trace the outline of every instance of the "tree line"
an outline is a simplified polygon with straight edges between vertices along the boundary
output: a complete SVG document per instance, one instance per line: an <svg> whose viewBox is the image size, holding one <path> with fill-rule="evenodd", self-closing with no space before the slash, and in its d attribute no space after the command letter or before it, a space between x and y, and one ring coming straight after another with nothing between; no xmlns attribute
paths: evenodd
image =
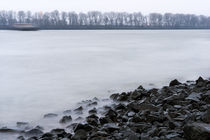
<svg viewBox="0 0 210 140"><path fill-rule="evenodd" d="M98 11L91 11L86 13L66 12L60 12L57 10L50 12L36 12L32 13L31 11L0 11L0 28L2 29L7 28L14 24L19 23L28 23L33 24L38 26L42 29L81 29L85 28L89 29L94 28L110 29L112 28L127 29L125 28L132 29L143 29L152 28L180 29L184 28L189 29L197 28L195 29L204 28L210 28L210 18L209 16L189 14L177 14L167 13L163 14L157 13L152 13L148 15L144 15L140 12L131 13L123 12L107 12L103 13Z"/></svg>

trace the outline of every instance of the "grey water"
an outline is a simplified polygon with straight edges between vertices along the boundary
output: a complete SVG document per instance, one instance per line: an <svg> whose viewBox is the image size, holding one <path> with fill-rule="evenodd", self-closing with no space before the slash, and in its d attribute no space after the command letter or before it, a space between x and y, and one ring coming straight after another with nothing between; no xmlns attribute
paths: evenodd
<svg viewBox="0 0 210 140"><path fill-rule="evenodd" d="M79 101L97 97L101 98L108 97L111 93L133 90L141 84L147 88L158 87L167 85L170 80L176 78L183 82L187 80L195 80L198 76L202 76L206 78L210 77L210 30L129 30L123 31L119 30L105 31L107 30L91 31L44 31L30 32L8 31L0 31L0 126L6 126L10 124L14 124L18 121L36 121L43 117L43 114L64 110L72 107Z"/></svg>

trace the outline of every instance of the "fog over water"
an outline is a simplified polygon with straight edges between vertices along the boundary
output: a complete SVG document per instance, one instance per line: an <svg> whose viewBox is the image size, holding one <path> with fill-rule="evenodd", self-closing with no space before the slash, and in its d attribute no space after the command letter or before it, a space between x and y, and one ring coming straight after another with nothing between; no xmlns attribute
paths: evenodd
<svg viewBox="0 0 210 140"><path fill-rule="evenodd" d="M173 30L157 31L150 30L144 31L104 31L45 31L29 32L7 31L0 31L0 126L14 123L18 121L35 121L42 117L46 113L61 111L73 107L76 102L86 99L91 99L95 97L103 98L108 97L111 93L125 91L133 90L141 84L147 88L156 87L167 85L170 80L177 78L183 82L187 80L195 80L200 75L206 78L210 77L210 30L181 30L171 31Z"/></svg>

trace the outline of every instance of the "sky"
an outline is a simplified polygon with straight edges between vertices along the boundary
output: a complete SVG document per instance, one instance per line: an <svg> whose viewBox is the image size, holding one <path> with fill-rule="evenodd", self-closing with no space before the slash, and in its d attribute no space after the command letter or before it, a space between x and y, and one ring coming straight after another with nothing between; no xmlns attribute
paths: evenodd
<svg viewBox="0 0 210 140"><path fill-rule="evenodd" d="M69 11L84 12L96 10L104 12L112 11L129 12L141 12L144 14L146 14L154 12L164 13L168 12L175 13L187 13L201 15L199 14L210 16L210 0L0 0L0 10L16 10L14 11L23 10L30 10L34 12L37 11L44 11L42 12L48 11L52 11L56 9L60 11Z"/></svg>

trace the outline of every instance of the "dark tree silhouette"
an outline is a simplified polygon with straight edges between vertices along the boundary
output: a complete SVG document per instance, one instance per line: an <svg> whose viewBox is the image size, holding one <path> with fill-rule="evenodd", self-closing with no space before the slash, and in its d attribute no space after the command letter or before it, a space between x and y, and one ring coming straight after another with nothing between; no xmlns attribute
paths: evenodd
<svg viewBox="0 0 210 140"><path fill-rule="evenodd" d="M0 29L6 29L10 27L16 23L28 23L33 24L38 26L42 29L210 29L210 17L202 15L184 14L178 14L166 13L163 15L159 13L152 13L148 15L144 15L139 12L137 13L115 12L110 12L102 13L98 11L91 11L86 13L66 12L60 12L56 9L55 11L42 13L43 12L37 12L33 13L29 11L20 11L16 12L12 11L0 11Z"/></svg>

